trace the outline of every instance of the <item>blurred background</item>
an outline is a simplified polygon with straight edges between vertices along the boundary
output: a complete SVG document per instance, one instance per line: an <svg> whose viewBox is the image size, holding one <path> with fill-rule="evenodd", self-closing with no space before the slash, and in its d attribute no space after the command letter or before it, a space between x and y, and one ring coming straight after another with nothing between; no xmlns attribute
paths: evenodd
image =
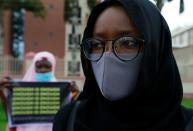
<svg viewBox="0 0 193 131"><path fill-rule="evenodd" d="M0 77L6 76L10 76L15 79L21 79L29 65L35 53L44 50L52 52L57 58L56 77L60 80L71 80L76 81L80 89L82 89L84 78L81 66L80 55L80 45L83 32L89 14L94 5L100 2L100 0L28 0L0 0ZM168 23L172 33L173 49L182 78L184 87L184 92L187 96L193 92L193 16L192 14L193 0L151 0L158 7Z"/></svg>
<svg viewBox="0 0 193 131"><path fill-rule="evenodd" d="M65 80L76 81L77 85L81 88L83 85L84 78L81 66L80 57L80 44L82 35L89 13L93 6L97 4L100 1L92 0L27 0L0 0L0 77L6 76L10 76L14 79L21 79L28 68L33 57L36 52L43 51L49 51L53 53L57 58L56 77L60 80Z"/></svg>
<svg viewBox="0 0 193 131"><path fill-rule="evenodd" d="M173 46L173 52L177 62L182 80L184 89L184 97L192 97L193 89L193 13L193 0L170 0L170 2L165 2L165 3L161 10L163 15L168 23L171 30Z"/></svg>
<svg viewBox="0 0 193 131"><path fill-rule="evenodd" d="M75 81L80 89L82 89L84 81L84 77L81 66L80 55L80 45L84 28L91 10L94 6L102 0L24 0L0 0L0 77L6 76L10 76L13 78L18 80L22 78L32 59L35 53L41 51L51 51L57 58L56 77L60 80L71 80ZM192 14L193 0L151 0L158 7L168 23L172 34L173 50L181 75L183 82L185 95L188 96L193 92L193 16Z"/></svg>
<svg viewBox="0 0 193 131"><path fill-rule="evenodd" d="M56 77L60 80L72 80L76 82L80 89L82 89L84 78L81 66L80 55L80 45L82 36L87 19L93 6L100 2L100 0L28 0L0 0L0 77L6 76L10 76L15 79L21 79L29 65L35 53L41 51L51 51L57 58ZM192 14L193 0L151 0L158 7L168 23L172 33L173 49L182 78L184 87L184 92L186 96L193 92L193 16Z"/></svg>
<svg viewBox="0 0 193 131"><path fill-rule="evenodd" d="M100 0L0 0L0 79L4 76L11 76L13 79L20 80L30 64L35 53L42 51L50 51L57 57L56 76L59 80L75 81L77 84L80 90L82 90L84 79L80 58L80 45L84 28L91 10L93 6L100 2ZM173 50L179 69L183 83L184 93L184 97L183 104L193 108L193 59L193 0L151 0L158 7L168 23L171 30L173 45ZM6 118L4 113L2 114L2 107L0 104L0 116L2 120ZM4 124L0 121L0 127Z"/></svg>
<svg viewBox="0 0 193 131"><path fill-rule="evenodd" d="M80 45L84 28L91 10L93 6L100 2L100 0L28 0L0 0L0 77L6 76L10 76L15 79L20 80L23 76L31 61L35 53L41 51L51 51L57 58L56 77L60 80L66 80L75 81L80 89L82 89L84 81L84 77L81 66L80 55ZM192 14L193 0L151 0L158 7L168 23L172 34L173 50L180 72L184 88L184 96L191 97L193 92L193 16Z"/></svg>

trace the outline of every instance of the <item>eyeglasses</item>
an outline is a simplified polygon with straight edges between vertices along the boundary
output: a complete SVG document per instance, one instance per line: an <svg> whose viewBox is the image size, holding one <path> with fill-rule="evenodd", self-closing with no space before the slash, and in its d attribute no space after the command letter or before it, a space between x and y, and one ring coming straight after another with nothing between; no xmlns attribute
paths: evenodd
<svg viewBox="0 0 193 131"><path fill-rule="evenodd" d="M114 40L104 40L96 38L89 38L83 41L81 45L82 48L84 53L85 57L91 61L98 61L102 56L105 50L105 43L108 41L112 41L112 48L115 55L120 59L124 61L131 61L135 59L142 50L142 49L144 42L145 41L139 38L128 36L122 36L124 37L120 37Z"/></svg>

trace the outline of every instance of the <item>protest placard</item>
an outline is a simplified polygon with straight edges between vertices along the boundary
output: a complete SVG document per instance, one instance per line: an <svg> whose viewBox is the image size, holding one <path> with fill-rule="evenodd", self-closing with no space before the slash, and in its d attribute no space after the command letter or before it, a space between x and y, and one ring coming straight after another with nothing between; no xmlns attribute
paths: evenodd
<svg viewBox="0 0 193 131"><path fill-rule="evenodd" d="M14 127L18 125L37 123L48 123L52 122L55 114L56 114L60 107L66 104L70 101L70 84L67 82L12 82L11 85L8 97L8 117L9 125L10 127Z"/></svg>

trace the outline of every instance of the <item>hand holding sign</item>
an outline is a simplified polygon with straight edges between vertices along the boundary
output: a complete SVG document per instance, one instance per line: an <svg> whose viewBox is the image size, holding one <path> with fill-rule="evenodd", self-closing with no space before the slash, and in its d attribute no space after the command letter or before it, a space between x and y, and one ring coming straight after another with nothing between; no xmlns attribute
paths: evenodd
<svg viewBox="0 0 193 131"><path fill-rule="evenodd" d="M13 82L15 83L11 83L10 93L8 99L9 103L8 105L9 123L12 127L17 125L35 123L48 123L52 122L54 116L60 107L65 104L70 102L69 96L70 92L70 84L66 82Z"/></svg>

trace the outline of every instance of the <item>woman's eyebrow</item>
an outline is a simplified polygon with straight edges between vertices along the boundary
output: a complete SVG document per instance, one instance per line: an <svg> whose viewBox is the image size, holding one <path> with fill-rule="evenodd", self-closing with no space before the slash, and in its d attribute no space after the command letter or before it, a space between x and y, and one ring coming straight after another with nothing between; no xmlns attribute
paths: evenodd
<svg viewBox="0 0 193 131"><path fill-rule="evenodd" d="M104 37L105 35L106 34L101 32L99 33L93 33L93 35L91 36L96 37Z"/></svg>
<svg viewBox="0 0 193 131"><path fill-rule="evenodd" d="M121 37L122 36L129 35L137 37L138 37L142 36L135 30L118 30L120 31L116 31L114 35L115 38ZM94 32L92 37L105 38L106 38L107 34L104 32Z"/></svg>

